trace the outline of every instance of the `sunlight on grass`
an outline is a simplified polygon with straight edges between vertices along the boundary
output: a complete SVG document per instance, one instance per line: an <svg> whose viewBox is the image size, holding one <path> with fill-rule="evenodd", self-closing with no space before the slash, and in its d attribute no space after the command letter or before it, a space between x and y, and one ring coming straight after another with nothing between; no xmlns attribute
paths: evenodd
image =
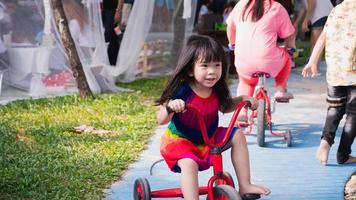
<svg viewBox="0 0 356 200"><path fill-rule="evenodd" d="M103 190L120 177L129 164L133 162L144 148L149 138L154 132L156 125L154 101L160 93L167 80L166 78L139 80L129 84L120 84L121 87L135 89L132 93L105 94L99 95L93 100L82 100L77 95L45 99L31 100L20 100L0 107L0 154L0 199L102 199ZM112 131L112 134L101 136L90 133L78 133L74 131L74 126L87 125L100 129Z"/></svg>

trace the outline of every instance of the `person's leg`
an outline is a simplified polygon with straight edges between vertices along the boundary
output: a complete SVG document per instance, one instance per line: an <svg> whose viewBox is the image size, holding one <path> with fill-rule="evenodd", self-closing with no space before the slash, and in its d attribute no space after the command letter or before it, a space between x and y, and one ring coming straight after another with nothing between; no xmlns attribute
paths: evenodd
<svg viewBox="0 0 356 200"><path fill-rule="evenodd" d="M328 159L329 152L331 147L334 142L336 131L342 118L345 113L345 107L347 96L347 89L343 86L332 86L328 85L327 92L328 94L327 101L329 105L326 117L322 135L320 144L318 149L316 153L316 159L320 161L322 164L326 164Z"/></svg>
<svg viewBox="0 0 356 200"><path fill-rule="evenodd" d="M243 95L247 95L252 97L254 93L255 86L257 85L258 81L258 79L256 78L241 76L239 76L239 83L237 89L237 96ZM235 125L237 127L244 127L248 126L247 121L248 121L247 110L246 108L243 108L240 112Z"/></svg>
<svg viewBox="0 0 356 200"><path fill-rule="evenodd" d="M106 43L107 42L109 42L108 49L107 47L107 52L110 64L111 65L115 65L116 63L117 58L119 49L118 38L114 30L114 22L115 10L104 10L103 13L103 24L105 29L104 34Z"/></svg>
<svg viewBox="0 0 356 200"><path fill-rule="evenodd" d="M103 15L102 13L103 19L104 32L105 40L106 42L110 42L114 33L114 22L115 10L103 10Z"/></svg>
<svg viewBox="0 0 356 200"><path fill-rule="evenodd" d="M291 59L288 53L286 52L284 52L284 58L283 58L285 62L284 66L275 78L275 83L276 91L282 92L286 92L287 90L287 82L289 78L289 76L291 72Z"/></svg>
<svg viewBox="0 0 356 200"><path fill-rule="evenodd" d="M350 155L351 153L351 147L355 138L356 134L356 86L349 86L348 89L348 97L346 107L346 119L345 123L341 137L340 142L338 149L337 156L337 160L339 164L350 163L354 163L356 162L356 158Z"/></svg>
<svg viewBox="0 0 356 200"><path fill-rule="evenodd" d="M239 81L237 89L237 96L243 95L252 96L253 96L254 92L254 90L258 82L258 79L256 78L248 77L240 75L239 76Z"/></svg>
<svg viewBox="0 0 356 200"><path fill-rule="evenodd" d="M198 185L198 167L197 163L193 160L188 158L185 158L178 161L178 165L181 169L181 187L183 194L185 200L198 200L199 198Z"/></svg>
<svg viewBox="0 0 356 200"><path fill-rule="evenodd" d="M231 158L238 181L239 187L239 191L240 195L251 194L260 194L267 195L271 192L268 188L251 184L250 173L249 153L248 151L246 139L244 135L241 131L238 130L232 139Z"/></svg>

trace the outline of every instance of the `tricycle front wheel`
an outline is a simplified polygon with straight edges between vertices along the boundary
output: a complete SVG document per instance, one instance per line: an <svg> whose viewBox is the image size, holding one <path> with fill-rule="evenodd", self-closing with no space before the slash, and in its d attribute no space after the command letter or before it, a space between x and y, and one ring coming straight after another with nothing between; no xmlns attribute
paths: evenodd
<svg viewBox="0 0 356 200"><path fill-rule="evenodd" d="M237 191L232 187L228 185L218 185L213 188L214 200L241 200L241 198ZM209 199L207 196L207 200Z"/></svg>
<svg viewBox="0 0 356 200"><path fill-rule="evenodd" d="M134 190L133 194L134 196L134 200L151 200L151 192L149 183L147 179L145 178L137 178L134 184Z"/></svg>

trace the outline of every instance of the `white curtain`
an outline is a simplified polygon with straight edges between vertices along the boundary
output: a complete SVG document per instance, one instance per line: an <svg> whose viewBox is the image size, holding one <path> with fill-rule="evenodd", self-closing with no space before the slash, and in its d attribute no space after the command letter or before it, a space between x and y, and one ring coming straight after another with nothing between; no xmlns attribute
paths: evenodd
<svg viewBox="0 0 356 200"><path fill-rule="evenodd" d="M172 58L172 52L177 52L177 49L172 49L174 46L174 17L178 18L184 21L184 27L180 29L183 31L183 39L191 34L193 29L194 19L197 1L195 0L189 0L189 6L185 7L192 14L186 18L188 19L183 19L183 12L180 12L176 17L175 15L181 6L183 9L183 0L135 0L127 25L127 26L119 52L116 66L107 68L106 73L117 77L116 81L127 82L132 81L139 77L166 73L174 68L174 62L171 62ZM145 58L147 63L143 62Z"/></svg>
<svg viewBox="0 0 356 200"><path fill-rule="evenodd" d="M120 77L120 81L134 81L137 71L137 61L140 52L150 29L152 20L154 4L155 2L152 0L136 0L132 9L130 15L124 35L120 48L116 65L115 67L108 67L106 71L114 76L124 75Z"/></svg>
<svg viewBox="0 0 356 200"><path fill-rule="evenodd" d="M187 0L191 2L184 6L187 14L187 8L192 13L190 17L183 19L183 0L136 0L132 8L119 52L116 66L110 66L107 54L107 45L104 39L104 30L101 17L100 0L62 0L65 5L65 12L76 47L90 87L93 92L115 92L119 91L115 84L114 79L125 82L132 81L141 77L166 73L174 68L176 58L179 52L179 48L183 43L185 38L191 34L196 6L196 0ZM14 95L33 96L62 95L77 91L77 87L70 68L68 59L55 26L51 7L49 6L50 0L22 0L17 4L13 1L6 1L0 0L5 5L10 4L3 14L8 16L8 24L0 24L0 37L7 50L9 61L4 79L5 86L0 95L0 101Z"/></svg>

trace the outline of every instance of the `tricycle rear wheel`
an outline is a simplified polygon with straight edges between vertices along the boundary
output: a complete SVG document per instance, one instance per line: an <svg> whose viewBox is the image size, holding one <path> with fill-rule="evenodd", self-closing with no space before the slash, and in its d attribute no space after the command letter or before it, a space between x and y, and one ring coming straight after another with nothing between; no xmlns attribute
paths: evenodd
<svg viewBox="0 0 356 200"><path fill-rule="evenodd" d="M265 133L266 115L265 104L266 104L265 100L261 99L258 101L259 103L257 111L257 143L260 147L264 147L265 145Z"/></svg>
<svg viewBox="0 0 356 200"><path fill-rule="evenodd" d="M291 147L292 145L292 135L290 130L287 130L286 133L286 139L287 147Z"/></svg>

